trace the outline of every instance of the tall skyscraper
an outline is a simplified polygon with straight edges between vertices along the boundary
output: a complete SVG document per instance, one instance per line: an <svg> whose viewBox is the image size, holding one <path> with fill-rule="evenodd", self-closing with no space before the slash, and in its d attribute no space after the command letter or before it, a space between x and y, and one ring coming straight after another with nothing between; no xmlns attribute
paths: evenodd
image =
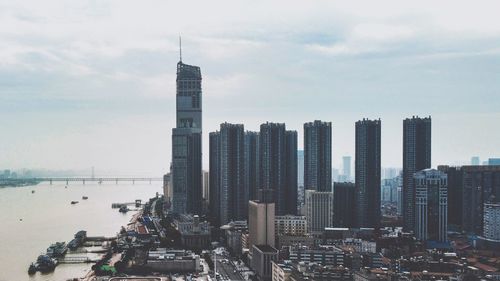
<svg viewBox="0 0 500 281"><path fill-rule="evenodd" d="M414 173L431 167L431 117L421 118L413 116L411 119L408 118L403 121L403 187L402 191L403 195L403 226L406 231L413 231L415 226L415 191L413 179Z"/></svg>
<svg viewBox="0 0 500 281"><path fill-rule="evenodd" d="M195 214L202 214L202 90L201 85L202 79L200 67L184 64L181 59L177 65L176 94L176 128L172 128L172 173L173 195L173 212L180 214L190 213Z"/></svg>
<svg viewBox="0 0 500 281"><path fill-rule="evenodd" d="M236 124L223 123L220 126L217 148L209 153L219 157L218 161L214 161L215 165L219 166L214 170L218 171L219 180L217 185L213 186L217 191L218 210L217 219L222 225L234 220L246 220L248 212L248 192L244 183L244 126L241 124Z"/></svg>
<svg viewBox="0 0 500 281"><path fill-rule="evenodd" d="M269 123L261 124L259 139L259 186L264 189L270 189L274 191L274 197L276 201L276 211L277 215L296 214L296 203L294 208L291 202L297 202L297 188L297 133L294 131L286 131L284 123Z"/></svg>
<svg viewBox="0 0 500 281"><path fill-rule="evenodd" d="M334 201L333 205L334 209L333 224L336 227L354 227L354 219L355 215L353 211L355 203L355 184L350 182L335 182L333 189L333 195Z"/></svg>
<svg viewBox="0 0 500 281"><path fill-rule="evenodd" d="M343 156L343 172L342 172L345 179L345 181L351 181L351 156Z"/></svg>
<svg viewBox="0 0 500 281"><path fill-rule="evenodd" d="M378 227L380 223L381 182L381 120L372 120L364 119L356 122L355 151L355 173L356 219L355 219L357 227Z"/></svg>
<svg viewBox="0 0 500 281"><path fill-rule="evenodd" d="M447 178L446 174L434 169L425 169L414 174L415 191L416 195L415 220L416 218L415 231L415 235L417 239L425 241L428 240L442 242L447 242L447 228L448 224L447 215L447 205L448 201L447 192Z"/></svg>
<svg viewBox="0 0 500 281"><path fill-rule="evenodd" d="M326 227L333 227L333 192L329 191L324 192L313 190L305 190L305 204L307 225L309 233L321 234Z"/></svg>
<svg viewBox="0 0 500 281"><path fill-rule="evenodd" d="M305 189L317 190L318 191L332 191L332 166L331 162L332 152L332 129L331 122L324 122L317 120L316 121L307 123L304 124L304 185Z"/></svg>
<svg viewBox="0 0 500 281"><path fill-rule="evenodd" d="M245 163L245 189L248 190L250 200L254 200L257 199L257 191L260 187L259 186L259 132L246 131L245 134L245 144L244 142L245 149L244 153Z"/></svg>

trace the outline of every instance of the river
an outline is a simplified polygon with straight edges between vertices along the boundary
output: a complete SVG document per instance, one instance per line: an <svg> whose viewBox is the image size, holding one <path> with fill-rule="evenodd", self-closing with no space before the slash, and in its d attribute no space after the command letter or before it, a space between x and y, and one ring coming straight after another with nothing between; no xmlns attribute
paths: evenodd
<svg viewBox="0 0 500 281"><path fill-rule="evenodd" d="M69 242L78 230L86 230L88 236L113 236L119 231L121 226L127 225L134 212L123 214L110 207L112 203L132 202L136 199L147 200L162 192L161 183L153 182L152 184L146 183L107 183L100 185L96 183L70 183L65 189L65 184L61 183L54 184L42 183L36 186L24 187L0 188L0 281L34 280L32 281L65 280L76 277L83 277L88 271L92 264L60 264L53 273L43 274L39 272L32 276L28 275L27 270L31 262L35 261L38 255L45 252L46 248L52 243L59 241ZM69 203L74 200L80 203L73 205ZM88 196L88 200L82 200L82 196Z"/></svg>

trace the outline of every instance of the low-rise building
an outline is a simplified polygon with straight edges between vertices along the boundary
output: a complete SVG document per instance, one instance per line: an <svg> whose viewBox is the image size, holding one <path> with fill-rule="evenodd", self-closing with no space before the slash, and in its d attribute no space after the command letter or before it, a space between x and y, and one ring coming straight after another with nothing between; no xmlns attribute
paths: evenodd
<svg viewBox="0 0 500 281"><path fill-rule="evenodd" d="M267 245L253 245L252 256L251 265L252 263L252 268L255 272L259 280L263 281L267 281L272 280L272 262L278 260L278 250L271 246Z"/></svg>
<svg viewBox="0 0 500 281"><path fill-rule="evenodd" d="M146 263L146 267L153 271L158 272L194 272L201 271L200 260L199 256L189 251L181 250L168 250L164 248L157 248L159 249L149 251Z"/></svg>
<svg viewBox="0 0 500 281"><path fill-rule="evenodd" d="M211 230L209 222L206 221L200 222L200 219L198 215L189 215L185 214L179 216L174 222L175 227L181 236L181 242L184 247L188 249L197 250L205 249L209 248L211 240Z"/></svg>

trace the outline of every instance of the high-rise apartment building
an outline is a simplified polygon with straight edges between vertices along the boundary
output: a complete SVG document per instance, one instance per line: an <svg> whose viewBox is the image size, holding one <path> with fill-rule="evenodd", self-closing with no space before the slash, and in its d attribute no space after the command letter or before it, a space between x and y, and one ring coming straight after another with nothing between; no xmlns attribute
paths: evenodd
<svg viewBox="0 0 500 281"><path fill-rule="evenodd" d="M309 190L305 190L305 214L307 222L308 232L312 234L321 234L326 227L333 227L333 192Z"/></svg>
<svg viewBox="0 0 500 281"><path fill-rule="evenodd" d="M413 231L415 226L415 191L413 179L414 173L431 167L431 117L421 118L413 116L412 119L408 118L403 121L403 186L402 190L403 196L403 226L406 231Z"/></svg>
<svg viewBox="0 0 500 281"><path fill-rule="evenodd" d="M355 131L355 186L356 226L361 227L378 227L380 223L381 181L381 120L372 120L365 119L356 122Z"/></svg>
<svg viewBox="0 0 500 281"><path fill-rule="evenodd" d="M172 175L173 193L173 212L180 214L190 213L195 214L202 214L202 90L201 85L202 79L200 67L184 64L181 60L177 65L176 94L176 128L172 128L172 167L171 171Z"/></svg>
<svg viewBox="0 0 500 281"><path fill-rule="evenodd" d="M220 125L220 130L218 138L219 143L214 145L218 147L209 153L219 157L218 161L213 161L217 167L214 167L219 174L214 176L219 178L218 183L212 188L217 189L218 214L215 214L220 224L226 224L231 221L246 220L248 212L248 191L245 184L244 179L245 172L244 167L245 163L244 158L244 126L241 124L234 124L224 123Z"/></svg>
<svg viewBox="0 0 500 281"><path fill-rule="evenodd" d="M297 209L297 131L286 131L285 124L281 123L269 123L261 124L259 138L259 184L260 188L273 190L277 215L296 214Z"/></svg>
<svg viewBox="0 0 500 281"><path fill-rule="evenodd" d="M318 191L331 191L332 187L332 163L331 159L332 155L332 127L331 122L324 122L317 120L316 121L307 123L304 124L304 185L305 189L317 190Z"/></svg>
<svg viewBox="0 0 500 281"><path fill-rule="evenodd" d="M482 235L484 228L484 203L496 203L500 202L500 174L500 166L494 166L482 165L480 166L468 166L456 167L440 166L439 169L447 174L448 178L448 190L449 198L448 203L449 225L458 225L459 231L464 231L471 234Z"/></svg>
<svg viewBox="0 0 500 281"><path fill-rule="evenodd" d="M424 241L431 240L431 241L446 242L448 225L447 214L448 209L447 184L447 175L440 171L433 169L425 169L414 174L415 198L415 218L416 222L415 227L415 237L420 240Z"/></svg>

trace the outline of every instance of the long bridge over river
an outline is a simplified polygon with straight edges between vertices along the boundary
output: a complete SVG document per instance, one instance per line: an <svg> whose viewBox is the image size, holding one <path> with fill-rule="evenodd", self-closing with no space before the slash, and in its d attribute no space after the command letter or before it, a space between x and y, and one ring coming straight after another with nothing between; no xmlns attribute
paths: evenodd
<svg viewBox="0 0 500 281"><path fill-rule="evenodd" d="M62 182L68 184L72 182L79 182L84 184L90 182L97 183L101 184L106 182L110 182L118 184L120 182L128 182L134 184L137 182L149 182L150 184L153 182L163 181L163 178L159 177L42 177L38 178L20 178L14 179L10 178L1 180L2 182L12 184L16 184L26 182L36 182L34 183L43 182L49 182L50 184L58 182Z"/></svg>

